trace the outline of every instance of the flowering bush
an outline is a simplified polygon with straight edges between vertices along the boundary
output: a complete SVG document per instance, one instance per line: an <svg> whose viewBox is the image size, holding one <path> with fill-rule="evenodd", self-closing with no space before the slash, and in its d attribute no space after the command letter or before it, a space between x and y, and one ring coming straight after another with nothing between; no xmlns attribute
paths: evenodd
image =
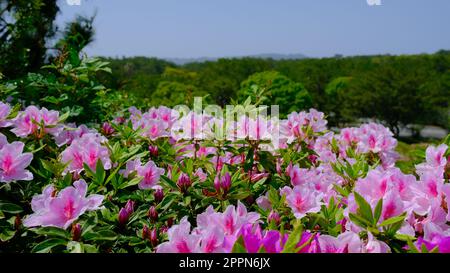
<svg viewBox="0 0 450 273"><path fill-rule="evenodd" d="M133 107L125 114L92 127L64 122L69 115L33 106L20 110L0 101L0 250L11 252L222 252L313 253L450 252L450 183L449 137L443 144L428 147L424 156L424 162L416 166L415 173L404 173L395 165L399 157L395 151L397 142L390 130L379 124L371 123L355 128L343 128L338 134L327 129L324 114L313 109L290 114L283 120L242 115L230 120L207 113L160 107L143 112Z"/></svg>

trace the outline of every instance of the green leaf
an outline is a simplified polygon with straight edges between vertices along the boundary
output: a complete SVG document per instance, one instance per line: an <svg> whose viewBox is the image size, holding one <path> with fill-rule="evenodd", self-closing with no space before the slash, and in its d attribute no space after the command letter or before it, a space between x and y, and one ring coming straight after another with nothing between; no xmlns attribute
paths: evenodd
<svg viewBox="0 0 450 273"><path fill-rule="evenodd" d="M0 201L0 211L12 214L17 214L22 212L23 210L21 207L15 204L11 203L7 203L3 201Z"/></svg>
<svg viewBox="0 0 450 273"><path fill-rule="evenodd" d="M33 253L47 253L51 251L51 249L52 249L57 246L65 246L67 243L67 241L59 238L50 238L52 239L48 239L42 242L37 244L31 251Z"/></svg>
<svg viewBox="0 0 450 273"><path fill-rule="evenodd" d="M67 231L60 228L54 227L44 227L40 228L32 229L33 232L39 235L42 235L54 237L58 237L68 239L70 238L70 234Z"/></svg>
<svg viewBox="0 0 450 273"><path fill-rule="evenodd" d="M91 168L85 163L83 163L83 166L87 174L92 177L95 177L95 175Z"/></svg>
<svg viewBox="0 0 450 273"><path fill-rule="evenodd" d="M1 242L5 242L13 238L16 232L15 230L6 228L2 226L0 232L0 240Z"/></svg>
<svg viewBox="0 0 450 273"><path fill-rule="evenodd" d="M174 189L178 189L178 188L175 182L170 179L166 176L165 175L161 175L160 177L164 183L165 184Z"/></svg>
<svg viewBox="0 0 450 273"><path fill-rule="evenodd" d="M232 251L232 253L247 253L247 250L246 250L244 241L242 235L238 238L238 239L233 246Z"/></svg>
<svg viewBox="0 0 450 273"><path fill-rule="evenodd" d="M392 217L383 221L380 225L381 226L386 226L395 224L401 222L403 222L405 218L406 214L407 213L403 213L402 215L394 217Z"/></svg>
<svg viewBox="0 0 450 273"><path fill-rule="evenodd" d="M383 204L383 199L381 198L378 202L375 208L374 213L374 224L376 225L378 222L381 216Z"/></svg>
<svg viewBox="0 0 450 273"><path fill-rule="evenodd" d="M70 111L69 111L65 113L59 117L59 121L57 122L61 123L65 121L70 115Z"/></svg>
<svg viewBox="0 0 450 273"><path fill-rule="evenodd" d="M67 251L69 251L71 253L84 253L83 247L81 243L79 242L73 241L69 241L67 245Z"/></svg>
<svg viewBox="0 0 450 273"><path fill-rule="evenodd" d="M365 219L371 224L374 223L374 218L370 204L360 195L356 192L354 192L354 194L355 200L358 205L359 208L358 209L359 215L363 217Z"/></svg>
<svg viewBox="0 0 450 273"><path fill-rule="evenodd" d="M96 182L100 185L102 185L106 175L105 172L102 161L99 158L96 164Z"/></svg>
<svg viewBox="0 0 450 273"><path fill-rule="evenodd" d="M85 234L84 234L83 238L88 241L114 241L117 239L117 235L114 231L110 230L100 230L102 231L94 232L88 232Z"/></svg>
<svg viewBox="0 0 450 273"><path fill-rule="evenodd" d="M349 212L349 217L352 222L357 225L363 228L367 228L369 226L373 224L369 222L364 218L356 214L350 213Z"/></svg>
<svg viewBox="0 0 450 273"><path fill-rule="evenodd" d="M303 231L303 229L300 221L297 221L295 225L294 224L294 229L290 235L289 236L282 251L282 253L295 253L297 249L297 244L300 242Z"/></svg>
<svg viewBox="0 0 450 273"><path fill-rule="evenodd" d="M117 188L122 189L139 184L143 179L143 177L138 176L126 182L121 184L121 185Z"/></svg>

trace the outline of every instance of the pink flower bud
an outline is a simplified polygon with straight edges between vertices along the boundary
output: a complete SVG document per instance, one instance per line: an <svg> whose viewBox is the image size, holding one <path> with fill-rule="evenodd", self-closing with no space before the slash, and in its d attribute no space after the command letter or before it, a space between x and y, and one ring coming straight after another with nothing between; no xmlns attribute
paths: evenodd
<svg viewBox="0 0 450 273"><path fill-rule="evenodd" d="M77 224L72 225L72 231L71 229L72 237L72 241L79 241L79 240L81 236L81 226L78 222Z"/></svg>
<svg viewBox="0 0 450 273"><path fill-rule="evenodd" d="M162 189L160 188L159 188L155 190L154 194L154 198L156 203L160 203L163 199L164 197L164 193Z"/></svg>
<svg viewBox="0 0 450 273"><path fill-rule="evenodd" d="M150 219L152 222L156 222L158 219L158 213L155 207L156 206L151 206L147 214L147 215Z"/></svg>
<svg viewBox="0 0 450 273"><path fill-rule="evenodd" d="M231 177L228 171L221 179L220 184L222 185L220 185L224 193L224 194L228 193L231 187Z"/></svg>
<svg viewBox="0 0 450 273"><path fill-rule="evenodd" d="M182 173L178 179L177 184L181 192L185 193L189 187L190 187L192 183L190 178L187 174L183 173Z"/></svg>
<svg viewBox="0 0 450 273"><path fill-rule="evenodd" d="M220 181L218 176L216 176L214 180L214 187L216 191L217 192L219 193L221 188Z"/></svg>
<svg viewBox="0 0 450 273"><path fill-rule="evenodd" d="M275 211L271 211L268 216L267 220L270 224L273 220L277 227L280 224L281 220L280 215Z"/></svg>
<svg viewBox="0 0 450 273"><path fill-rule="evenodd" d="M149 147L149 151L152 158L154 158L158 157L158 147L156 146L150 145Z"/></svg>
<svg viewBox="0 0 450 273"><path fill-rule="evenodd" d="M150 241L153 247L157 246L158 244L158 238L157 229L155 228L151 230L149 236Z"/></svg>
<svg viewBox="0 0 450 273"><path fill-rule="evenodd" d="M150 231L147 225L144 225L142 232L142 238L145 240L149 238L150 236Z"/></svg>
<svg viewBox="0 0 450 273"><path fill-rule="evenodd" d="M118 218L119 226L124 227L127 223L130 215L126 209L127 208L121 208L119 212Z"/></svg>
<svg viewBox="0 0 450 273"><path fill-rule="evenodd" d="M107 136L112 135L115 131L113 127L107 122L104 122L102 125L102 133Z"/></svg>

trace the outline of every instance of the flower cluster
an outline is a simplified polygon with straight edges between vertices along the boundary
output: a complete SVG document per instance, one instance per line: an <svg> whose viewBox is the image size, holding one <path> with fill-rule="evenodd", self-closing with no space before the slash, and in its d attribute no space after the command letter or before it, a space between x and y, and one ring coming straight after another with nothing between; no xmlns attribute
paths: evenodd
<svg viewBox="0 0 450 273"><path fill-rule="evenodd" d="M30 106L20 111L6 103L0 103L0 181L3 185L0 189L0 225L5 228L1 240L9 249L19 245L26 251L73 252L69 245L78 244L77 251L215 253L241 252L292 253L374 253L397 252L450 252L450 138L416 151L423 161L409 162L407 168L400 164L396 138L389 129L374 122L335 131L328 130L325 115L314 109L289 114L286 119L263 116L239 115L237 110L232 111L234 119L207 112L202 113L160 106L144 112L133 107L122 115L95 125L64 123L65 118L56 111ZM42 251L42 239L47 240Z"/></svg>

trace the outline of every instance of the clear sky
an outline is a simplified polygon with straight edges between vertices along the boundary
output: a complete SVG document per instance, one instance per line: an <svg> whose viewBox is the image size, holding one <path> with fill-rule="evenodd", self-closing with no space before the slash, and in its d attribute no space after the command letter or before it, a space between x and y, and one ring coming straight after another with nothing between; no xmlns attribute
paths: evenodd
<svg viewBox="0 0 450 273"><path fill-rule="evenodd" d="M367 0L81 0L81 6L73 6L66 4L77 0L61 0L61 13L57 19L60 23L73 19L76 14L91 15L97 12L95 24L96 32L95 42L85 50L90 55L113 56L145 56L189 58L194 57L218 57L251 55L265 53L279 53L283 54L300 53L312 57L323 57L337 54L350 55L373 54L400 54L431 53L441 49L450 49L450 0L368 0L381 1L381 5L368 5Z"/></svg>

